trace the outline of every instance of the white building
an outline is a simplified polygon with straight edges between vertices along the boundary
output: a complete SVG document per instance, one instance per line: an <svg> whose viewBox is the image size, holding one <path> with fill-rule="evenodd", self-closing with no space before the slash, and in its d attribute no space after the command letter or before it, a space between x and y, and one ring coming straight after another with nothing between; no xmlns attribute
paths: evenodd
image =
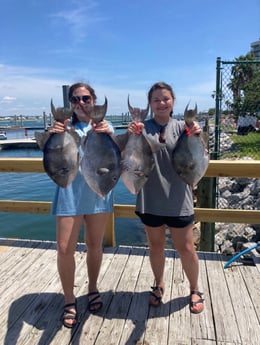
<svg viewBox="0 0 260 345"><path fill-rule="evenodd" d="M251 53L253 53L258 61L259 59L260 61L260 38L259 40L251 43Z"/></svg>

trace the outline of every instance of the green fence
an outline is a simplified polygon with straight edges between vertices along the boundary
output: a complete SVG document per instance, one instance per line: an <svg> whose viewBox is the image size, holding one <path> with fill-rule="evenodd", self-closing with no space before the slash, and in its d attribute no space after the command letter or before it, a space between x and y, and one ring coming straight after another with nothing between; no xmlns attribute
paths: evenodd
<svg viewBox="0 0 260 345"><path fill-rule="evenodd" d="M260 114L260 60L252 60L252 56L247 60L239 58L234 61L222 61L220 57L216 60L216 89L211 96L215 99L215 117L208 120L210 141L209 150L212 159L249 159L260 160L260 132L259 128ZM202 198L200 207L210 207L222 209L244 209L251 210L260 209L260 180L251 178L226 178L218 178L204 179L202 186L198 186L203 190L210 191L211 197L206 201ZM260 219L258 224L248 224L245 218L245 224L207 224L201 224L201 232L202 238L205 238L205 248L213 250L212 240L215 235L215 250L218 245L220 250L230 252L229 240L237 250L236 243L246 242L249 240L260 241Z"/></svg>
<svg viewBox="0 0 260 345"><path fill-rule="evenodd" d="M254 159L260 159L260 133L259 129L260 111L260 60L249 60L223 61L217 57L216 72L216 90L213 94L215 101L216 114L215 119L215 142L213 156L215 159L228 157L229 158L242 158L246 155ZM223 134L228 134L233 144L231 150L227 145L223 145L223 141L227 137Z"/></svg>

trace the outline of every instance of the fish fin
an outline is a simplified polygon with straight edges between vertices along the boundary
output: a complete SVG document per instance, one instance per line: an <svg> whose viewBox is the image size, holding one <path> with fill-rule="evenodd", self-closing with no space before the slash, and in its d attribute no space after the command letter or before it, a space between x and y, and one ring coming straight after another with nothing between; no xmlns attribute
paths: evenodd
<svg viewBox="0 0 260 345"><path fill-rule="evenodd" d="M76 144L78 148L81 144L81 138L77 132L75 131L74 127L71 127L70 131L69 129L69 132L74 139L76 143Z"/></svg>
<svg viewBox="0 0 260 345"><path fill-rule="evenodd" d="M117 137L114 133L110 133L112 134L108 134L116 146L118 147L119 151L122 151L122 145L119 138L119 141Z"/></svg>
<svg viewBox="0 0 260 345"><path fill-rule="evenodd" d="M107 106L108 102L107 103L107 99L105 96L105 101L103 105L96 105L85 108L79 103L80 106L82 110L87 116L91 118L94 123L98 123L102 121L104 118L106 114L107 110Z"/></svg>
<svg viewBox="0 0 260 345"><path fill-rule="evenodd" d="M87 134L81 137L80 138L80 144L83 150L84 150L86 143L87 138L90 131L92 131L91 129L88 133L87 131Z"/></svg>
<svg viewBox="0 0 260 345"><path fill-rule="evenodd" d="M195 104L195 108L193 109L188 109L190 101L189 101L185 109L184 114L184 119L186 123L187 126L190 127L194 121L197 115L197 103Z"/></svg>
<svg viewBox="0 0 260 345"><path fill-rule="evenodd" d="M129 137L129 132L127 131L123 134L119 134L121 135L114 136L115 141L118 146L121 152L122 151L123 151L128 141Z"/></svg>
<svg viewBox="0 0 260 345"><path fill-rule="evenodd" d="M64 123L65 120L71 118L72 114L73 114L73 110L66 108L64 108L60 107L56 109L53 103L52 98L51 100L51 111L54 118L57 121Z"/></svg>
<svg viewBox="0 0 260 345"><path fill-rule="evenodd" d="M159 151L164 147L166 146L166 144L159 141L159 135L156 133L155 135L149 134L146 131L143 127L142 134L148 143L150 147L152 152L155 153Z"/></svg>
<svg viewBox="0 0 260 345"><path fill-rule="evenodd" d="M128 108L130 113L133 120L134 121L139 122L143 122L147 116L149 111L149 103L147 107L148 108L143 109L139 108L135 108L130 105L129 96L128 94Z"/></svg>
<svg viewBox="0 0 260 345"><path fill-rule="evenodd" d="M49 138L51 134L48 132L36 132L34 133L36 141L40 149L43 151L46 143Z"/></svg>

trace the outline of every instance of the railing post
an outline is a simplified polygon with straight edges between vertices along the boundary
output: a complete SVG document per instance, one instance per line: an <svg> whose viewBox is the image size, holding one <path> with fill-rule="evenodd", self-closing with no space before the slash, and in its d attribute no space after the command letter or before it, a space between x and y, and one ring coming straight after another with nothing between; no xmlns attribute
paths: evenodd
<svg viewBox="0 0 260 345"><path fill-rule="evenodd" d="M104 237L104 245L107 246L112 246L112 247L116 246L115 234L114 227L115 229L114 218L114 212L112 213L110 213L108 223L107 221L107 225Z"/></svg>
<svg viewBox="0 0 260 345"><path fill-rule="evenodd" d="M214 203L214 193L215 187L214 178L205 177L198 183L197 198L197 208L211 208ZM215 232L215 223L201 222L200 225L200 237L199 250L203 251L207 251L214 252Z"/></svg>

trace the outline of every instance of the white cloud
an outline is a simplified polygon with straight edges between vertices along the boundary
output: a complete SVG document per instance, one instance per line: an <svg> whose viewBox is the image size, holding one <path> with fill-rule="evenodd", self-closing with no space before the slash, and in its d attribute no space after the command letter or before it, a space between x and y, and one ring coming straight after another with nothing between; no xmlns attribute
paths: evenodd
<svg viewBox="0 0 260 345"><path fill-rule="evenodd" d="M0 102L1 103L10 103L15 100L17 99L14 97L8 96L4 96Z"/></svg>
<svg viewBox="0 0 260 345"><path fill-rule="evenodd" d="M85 39L88 35L91 28L97 28L94 24L108 20L108 18L95 13L95 9L98 7L98 3L94 1L87 1L83 2L73 1L71 7L67 10L62 10L52 14L49 16L53 19L53 23L58 30L59 26L62 30L64 24L73 37L73 43L79 43Z"/></svg>
<svg viewBox="0 0 260 345"><path fill-rule="evenodd" d="M128 111L127 104L127 97L130 95L131 104L136 107L145 108L147 104L147 96L148 88L157 80L141 78L136 80L131 76L124 75L123 81L119 78L115 78L114 72L104 74L92 69L91 71L81 71L83 75L88 75L90 79L86 80L76 76L76 72L73 73L69 70L64 69L60 70L41 68L34 68L19 66L1 65L0 94L0 115L8 116L17 114L30 115L41 115L43 111L50 113L50 100L53 99L55 106L63 106L62 85L70 85L75 82L82 81L88 82L95 88L98 99L98 104L103 104L105 95L108 99L108 115L114 114L119 115ZM176 100L174 109L174 113L182 113L190 99L191 104L197 103L199 111L204 111L214 106L214 101L210 96L215 87L214 71L210 74L206 75L204 79L196 77L197 71L187 79L188 72L185 72L185 79L178 75L174 77L174 85L172 85L176 94ZM67 79L63 76L74 75L73 79Z"/></svg>

